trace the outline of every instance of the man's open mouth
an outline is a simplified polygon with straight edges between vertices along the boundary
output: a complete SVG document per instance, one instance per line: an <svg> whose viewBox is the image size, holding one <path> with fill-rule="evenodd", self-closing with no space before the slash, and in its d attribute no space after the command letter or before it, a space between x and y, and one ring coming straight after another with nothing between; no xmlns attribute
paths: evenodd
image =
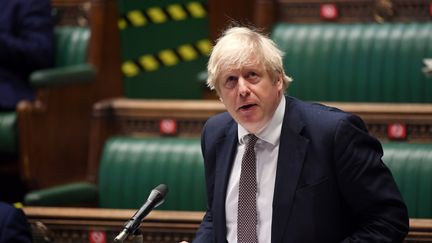
<svg viewBox="0 0 432 243"><path fill-rule="evenodd" d="M246 104L248 105L244 105L239 108L239 110L247 110L254 106L256 106L256 104Z"/></svg>

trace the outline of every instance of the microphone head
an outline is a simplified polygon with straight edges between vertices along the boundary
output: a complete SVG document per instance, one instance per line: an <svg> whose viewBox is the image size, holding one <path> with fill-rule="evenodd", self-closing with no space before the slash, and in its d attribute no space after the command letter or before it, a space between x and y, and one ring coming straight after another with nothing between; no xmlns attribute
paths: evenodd
<svg viewBox="0 0 432 243"><path fill-rule="evenodd" d="M168 191L168 187L164 184L161 184L152 190L148 199L150 201L154 202L155 204L154 208L159 206L164 202L165 198L166 195Z"/></svg>
<svg viewBox="0 0 432 243"><path fill-rule="evenodd" d="M155 188L153 189L159 192L160 193L160 197L161 196L164 198L168 192L168 188L165 184L161 184L159 185Z"/></svg>

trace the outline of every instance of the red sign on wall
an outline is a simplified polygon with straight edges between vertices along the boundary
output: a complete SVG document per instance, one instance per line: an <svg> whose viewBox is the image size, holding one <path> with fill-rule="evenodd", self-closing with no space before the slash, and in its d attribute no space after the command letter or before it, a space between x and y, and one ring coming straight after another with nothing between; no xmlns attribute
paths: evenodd
<svg viewBox="0 0 432 243"><path fill-rule="evenodd" d="M401 123L392 123L387 125L387 134L390 139L397 139L399 140L406 139L406 125Z"/></svg>
<svg viewBox="0 0 432 243"><path fill-rule="evenodd" d="M338 16L338 10L336 5L334 4L322 4L320 7L320 16L324 19L333 20L337 18Z"/></svg>
<svg viewBox="0 0 432 243"><path fill-rule="evenodd" d="M176 135L177 133L177 124L176 120L172 119L162 119L159 124L160 133L163 135Z"/></svg>
<svg viewBox="0 0 432 243"><path fill-rule="evenodd" d="M103 231L90 230L89 233L89 242L92 243L106 243L106 233L107 232Z"/></svg>

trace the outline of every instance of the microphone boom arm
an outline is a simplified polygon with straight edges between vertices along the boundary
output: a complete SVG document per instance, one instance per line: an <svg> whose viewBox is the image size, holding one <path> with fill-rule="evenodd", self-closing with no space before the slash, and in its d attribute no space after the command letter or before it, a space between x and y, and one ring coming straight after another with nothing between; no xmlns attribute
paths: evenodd
<svg viewBox="0 0 432 243"><path fill-rule="evenodd" d="M161 184L152 190L147 200L143 205L125 224L123 229L117 236L114 240L116 242L123 242L129 234L134 234L139 227L145 216L146 216L155 208L162 204L166 195L168 188L165 184Z"/></svg>

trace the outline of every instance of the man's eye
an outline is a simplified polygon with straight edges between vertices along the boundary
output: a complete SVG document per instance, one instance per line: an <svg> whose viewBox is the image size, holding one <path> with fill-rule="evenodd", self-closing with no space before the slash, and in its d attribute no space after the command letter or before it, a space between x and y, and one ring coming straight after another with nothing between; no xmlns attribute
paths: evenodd
<svg viewBox="0 0 432 243"><path fill-rule="evenodd" d="M237 79L236 77L232 76L231 76L227 78L224 85L225 87L230 89L235 87Z"/></svg>
<svg viewBox="0 0 432 243"><path fill-rule="evenodd" d="M249 72L247 75L247 79L251 81L259 80L258 79L259 77L257 73L255 72Z"/></svg>

